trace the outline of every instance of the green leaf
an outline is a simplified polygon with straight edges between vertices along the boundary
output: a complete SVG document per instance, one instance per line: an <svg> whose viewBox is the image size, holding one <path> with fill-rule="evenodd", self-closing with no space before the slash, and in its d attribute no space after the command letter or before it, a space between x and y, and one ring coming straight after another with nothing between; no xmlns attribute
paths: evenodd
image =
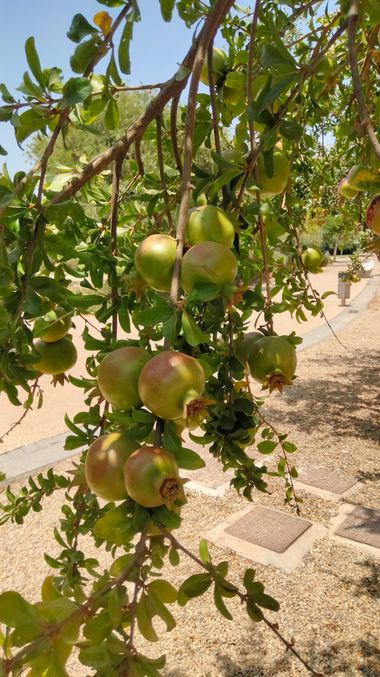
<svg viewBox="0 0 380 677"><path fill-rule="evenodd" d="M180 447L172 451L172 452L176 459L178 466L181 468L189 470L196 470L205 467L205 462L198 453L190 449Z"/></svg>
<svg viewBox="0 0 380 677"><path fill-rule="evenodd" d="M182 316L182 332L188 344L194 347L200 344L205 343L209 343L209 338L198 326L193 318L185 311L183 311Z"/></svg>
<svg viewBox="0 0 380 677"><path fill-rule="evenodd" d="M130 71L130 59L129 52L130 42L132 38L133 30L133 21L130 15L126 18L126 21L120 40L118 51L118 56L119 66L122 73L129 75Z"/></svg>
<svg viewBox="0 0 380 677"><path fill-rule="evenodd" d="M39 57L35 47L35 42L34 37L30 36L26 41L25 46L25 51L28 64L35 78L42 88L45 88L47 83L46 78L43 73L41 67Z"/></svg>
<svg viewBox="0 0 380 677"><path fill-rule="evenodd" d="M284 451L288 453L293 453L297 450L297 446L295 444L288 441L284 441L282 446L283 446Z"/></svg>
<svg viewBox="0 0 380 677"><path fill-rule="evenodd" d="M161 579L157 579L148 584L148 589L154 592L157 597L164 603L172 603L176 602L177 598L177 590L168 582Z"/></svg>
<svg viewBox="0 0 380 677"><path fill-rule="evenodd" d="M161 13L163 18L165 22L170 22L172 18L173 9L175 4L175 0L160 0Z"/></svg>
<svg viewBox="0 0 380 677"><path fill-rule="evenodd" d="M8 153L0 144L0 155L4 156L8 155Z"/></svg>
<svg viewBox="0 0 380 677"><path fill-rule="evenodd" d="M63 96L60 104L62 108L67 108L82 102L90 96L92 92L91 84L89 78L79 77L77 78L73 77L68 80L64 86L62 92Z"/></svg>
<svg viewBox="0 0 380 677"><path fill-rule="evenodd" d="M260 453L265 454L269 454L273 452L277 445L277 443L273 441L267 440L266 440L259 443L258 442L257 448Z"/></svg>
<svg viewBox="0 0 380 677"><path fill-rule="evenodd" d="M211 558L209 553L207 541L204 539L202 539L199 544L199 552L200 558L204 564L210 564L211 562Z"/></svg>
<svg viewBox="0 0 380 677"><path fill-rule="evenodd" d="M221 188L230 182L234 178L242 174L242 170L236 167L233 169L224 170L222 175L213 182L209 191L209 199L211 200L220 192Z"/></svg>
<svg viewBox="0 0 380 677"><path fill-rule="evenodd" d="M0 107L0 122L5 121L9 121L12 117L13 113L13 109L12 108Z"/></svg>
<svg viewBox="0 0 380 677"><path fill-rule="evenodd" d="M234 620L231 614L228 610L223 600L223 590L217 582L215 582L214 591L214 602L216 607L221 614L228 620Z"/></svg>
<svg viewBox="0 0 380 677"><path fill-rule="evenodd" d="M154 326L158 324L162 323L168 320L172 317L173 313L173 309L167 305L161 305L133 313L133 323L137 325L141 325L145 327Z"/></svg>
<svg viewBox="0 0 380 677"><path fill-rule="evenodd" d="M95 58L98 52L99 46L99 39L97 34L86 41L78 45L75 50L74 53L70 59L70 63L72 70L76 73L83 73L86 69L92 62Z"/></svg>
<svg viewBox="0 0 380 677"><path fill-rule="evenodd" d="M119 123L119 109L116 100L112 97L109 101L107 107L104 117L104 123L107 129L113 130L117 128Z"/></svg>
<svg viewBox="0 0 380 677"><path fill-rule="evenodd" d="M255 622L259 622L263 620L263 614L260 608L255 604L248 599L247 604L247 610L248 614L253 621Z"/></svg>
<svg viewBox="0 0 380 677"><path fill-rule="evenodd" d="M107 599L107 610L113 627L116 628L120 625L123 615L123 611L122 609L123 605L123 601L120 599L118 587L114 587L108 594Z"/></svg>
<svg viewBox="0 0 380 677"><path fill-rule="evenodd" d="M209 588L212 582L211 574L207 573L203 573L199 574L195 574L191 576L183 582L179 589L178 594L178 602L182 607L186 604L189 599L197 597L203 595Z"/></svg>
<svg viewBox="0 0 380 677"><path fill-rule="evenodd" d="M147 597L144 592L141 596L137 606L136 615L139 630L143 637L149 641L153 642L158 641L158 637L156 632L153 627L152 623L152 619L154 615L153 610L148 606L147 601Z"/></svg>
<svg viewBox="0 0 380 677"><path fill-rule="evenodd" d="M156 595L154 591L150 590L147 599L147 606L149 610L153 615L153 617L157 615L163 620L166 625L166 631L168 632L172 630L176 625L176 621L171 613L163 603L160 598Z"/></svg>
<svg viewBox="0 0 380 677"><path fill-rule="evenodd" d="M101 4L105 5L109 7L118 7L126 4L125 1L126 0L97 0L98 3Z"/></svg>
<svg viewBox="0 0 380 677"><path fill-rule="evenodd" d="M22 597L18 592L12 591L6 591L0 595L0 622L10 627L14 628L28 624L34 624L36 627L40 625L40 620L39 615L35 607Z"/></svg>
<svg viewBox="0 0 380 677"><path fill-rule="evenodd" d="M121 556L115 560L110 567L110 571L111 575L116 577L122 574L132 566L134 560L134 556L131 552L131 554L126 554Z"/></svg>
<svg viewBox="0 0 380 677"><path fill-rule="evenodd" d="M79 43L86 36L98 32L95 26L91 25L83 15L78 13L73 18L69 30L66 34L69 39L75 43Z"/></svg>
<svg viewBox="0 0 380 677"><path fill-rule="evenodd" d="M94 528L94 533L98 537L116 545L125 545L129 543L133 533L133 522L126 514L122 507L117 507L108 512L96 521Z"/></svg>

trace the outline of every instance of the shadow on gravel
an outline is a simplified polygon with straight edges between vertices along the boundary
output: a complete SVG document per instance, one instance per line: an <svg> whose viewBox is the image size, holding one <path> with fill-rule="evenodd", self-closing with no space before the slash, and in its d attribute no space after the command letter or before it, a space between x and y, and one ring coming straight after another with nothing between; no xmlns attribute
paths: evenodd
<svg viewBox="0 0 380 677"><path fill-rule="evenodd" d="M341 675L347 676L361 675L365 677L377 677L380 673L380 662L378 646L375 638L370 637L356 642L340 641L324 647L318 646L314 643L309 645L306 649L299 649L300 654L312 668L315 672L325 676L330 675ZM248 659L237 662L231 659L228 655L220 654L215 658L215 662L210 667L210 672L203 672L201 677L207 677L211 674L220 677L288 677L294 673L294 668L300 669L302 673L306 671L298 661L288 653L271 662L269 657L265 662L265 667L260 657L263 647L257 646L257 660L250 654ZM175 670L165 673L165 677L187 677L191 674L195 674L199 677L201 673L190 672L186 673ZM247 638L251 645L252 640ZM197 669L195 664L192 669Z"/></svg>
<svg viewBox="0 0 380 677"><path fill-rule="evenodd" d="M341 579L345 584L353 586L353 596L368 596L376 599L380 599L380 564L370 560L366 560L365 562L360 563L360 566L364 568L364 576L358 581L353 582L352 580L346 577L342 577Z"/></svg>
<svg viewBox="0 0 380 677"><path fill-rule="evenodd" d="M304 378L285 391L283 396L287 406L281 413L281 422L283 430L290 425L303 430L316 432L327 438L333 434L339 436L351 436L377 440L380 435L380 351L368 353L364 350L359 350L354 354L346 352L341 357L327 358L323 357L314 359L313 364L321 374L321 378L308 378L306 373Z"/></svg>

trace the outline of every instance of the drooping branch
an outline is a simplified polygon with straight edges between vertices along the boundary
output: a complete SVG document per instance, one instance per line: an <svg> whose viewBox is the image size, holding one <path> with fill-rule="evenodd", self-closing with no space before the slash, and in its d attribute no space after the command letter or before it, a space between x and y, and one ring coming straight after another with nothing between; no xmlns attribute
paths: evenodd
<svg viewBox="0 0 380 677"><path fill-rule="evenodd" d="M193 69L188 96L185 128L184 151L184 160L181 187L181 199L176 233L177 243L176 256L170 293L170 302L174 307L177 303L181 262L183 253L184 237L188 214L189 199L191 190L191 172L193 153L193 141L196 112L196 98L202 65L207 53L207 49L219 26L234 3L234 0L218 0L207 18L204 26L200 35L198 47L194 60Z"/></svg>
<svg viewBox="0 0 380 677"><path fill-rule="evenodd" d="M170 115L170 126L171 138L173 150L173 155L176 165L178 171L181 177L182 175L183 168L178 145L177 130L177 118L179 101L180 97L177 93L172 100Z"/></svg>
<svg viewBox="0 0 380 677"><path fill-rule="evenodd" d="M119 195L120 183L124 158L124 154L120 153L115 159L113 171L111 202L110 222L111 242L111 249L115 267L116 265L116 258L118 253L117 238L118 209L119 205ZM118 290L115 278L113 276L111 287L111 295L113 311L112 316L112 335L115 340L117 338L118 316L116 307L118 300Z"/></svg>
<svg viewBox="0 0 380 677"><path fill-rule="evenodd" d="M380 144L369 117L366 103L361 83L357 59L357 53L355 41L356 40L357 24L359 16L359 0L352 0L348 14L347 21L348 49L348 58L351 71L354 95L357 103L358 111L362 126L368 137L375 153L377 158L380 160Z"/></svg>
<svg viewBox="0 0 380 677"><path fill-rule="evenodd" d="M208 47L207 54L208 77L211 108L211 112L213 131L216 152L220 157L221 153L221 146L219 128L219 116L217 106L213 68L213 40L211 40ZM223 202L223 206L226 207L228 203L228 195L226 186L224 184L222 187ZM218 166L218 176L221 176L222 170L220 166Z"/></svg>
<svg viewBox="0 0 380 677"><path fill-rule="evenodd" d="M165 210L168 220L171 229L174 231L174 224L171 212L167 187L165 175L164 164L162 141L162 117L160 114L156 119L156 135L157 149L158 163L160 178L160 184L162 191L165 206Z"/></svg>

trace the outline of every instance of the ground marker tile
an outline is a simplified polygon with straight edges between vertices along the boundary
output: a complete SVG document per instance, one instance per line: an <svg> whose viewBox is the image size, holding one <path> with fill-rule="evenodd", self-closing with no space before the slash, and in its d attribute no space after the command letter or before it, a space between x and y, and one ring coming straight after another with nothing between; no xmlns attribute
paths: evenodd
<svg viewBox="0 0 380 677"><path fill-rule="evenodd" d="M268 507L258 505L247 508L234 514L207 534L206 538L218 546L230 549L247 558L260 563L277 567L291 572L299 565L315 539L327 535L327 529L321 525Z"/></svg>
<svg viewBox="0 0 380 677"><path fill-rule="evenodd" d="M373 549L380 549L380 510L365 507L358 505L351 506L346 504L340 512L340 517L337 521L334 535L365 546L369 546Z"/></svg>
<svg viewBox="0 0 380 677"><path fill-rule="evenodd" d="M306 467L297 468L298 472L298 477L296 481L314 489L316 494L317 493L321 492L322 496L324 492L340 497L357 484L357 480L352 477L324 467L320 467L304 466Z"/></svg>

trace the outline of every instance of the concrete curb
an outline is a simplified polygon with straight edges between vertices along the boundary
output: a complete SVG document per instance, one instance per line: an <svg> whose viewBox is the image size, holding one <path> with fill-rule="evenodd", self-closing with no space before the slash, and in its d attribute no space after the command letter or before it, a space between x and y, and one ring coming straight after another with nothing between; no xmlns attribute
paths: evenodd
<svg viewBox="0 0 380 677"><path fill-rule="evenodd" d="M380 286L380 274L378 273L371 278L369 278L367 283L363 290L353 299L349 306L343 308L341 312L329 321L331 327L336 334L340 332L344 329L356 319L360 313L367 309L368 305L374 296L377 290ZM327 323L324 324L306 333L303 338L303 343L297 346L297 351L301 351L311 347L325 339L333 337L333 333Z"/></svg>
<svg viewBox="0 0 380 677"><path fill-rule="evenodd" d="M9 451L0 455L0 471L6 474L6 479L0 483L0 488L7 486L10 481L28 476L34 471L52 466L61 461L80 454L81 450L77 450L70 452L64 450L64 442L67 435L64 433L59 435L41 440ZM358 314L365 310L380 285L380 273L369 279L364 289L352 301L350 305L346 307L329 322L335 333L340 332L358 317ZM298 351L304 350L334 335L329 326L325 324L305 334L302 345L296 347ZM225 486L218 487L205 492L216 496L225 494L227 482ZM197 491L201 491L199 484L194 482L192 488Z"/></svg>

